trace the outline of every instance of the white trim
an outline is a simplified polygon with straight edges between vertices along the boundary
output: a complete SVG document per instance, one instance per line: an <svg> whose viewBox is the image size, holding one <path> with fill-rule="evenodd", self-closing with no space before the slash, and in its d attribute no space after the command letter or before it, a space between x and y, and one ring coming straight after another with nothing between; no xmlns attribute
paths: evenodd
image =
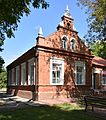
<svg viewBox="0 0 106 120"><path fill-rule="evenodd" d="M68 40L69 40L68 36L64 35L62 35L61 40L62 44L62 48L65 49L67 49L68 47ZM66 48L64 47L63 42L65 42L65 44ZM66 37L66 41L62 38Z"/></svg>
<svg viewBox="0 0 106 120"><path fill-rule="evenodd" d="M73 37L72 38L71 36L70 41L75 40L77 39Z"/></svg>
<svg viewBox="0 0 106 120"><path fill-rule="evenodd" d="M68 42L69 39L67 35L62 35L61 38L62 41L63 37L66 37Z"/></svg>
<svg viewBox="0 0 106 120"><path fill-rule="evenodd" d="M21 85L26 85L26 62L25 62L21 64ZM23 69L25 69L25 73L23 73ZM24 75L25 74L25 75ZM24 75L24 76L23 76ZM24 78L25 77L25 78Z"/></svg>
<svg viewBox="0 0 106 120"><path fill-rule="evenodd" d="M50 85L63 85L64 83L64 60L61 58L51 58L50 61ZM62 66L62 70L61 73L62 71L60 78L61 76L61 80L60 83L53 83L52 75L53 67L53 63L60 65L62 65L61 68Z"/></svg>
<svg viewBox="0 0 106 120"><path fill-rule="evenodd" d="M73 37L71 37L70 40L70 49L73 51L77 50L76 49L76 39ZM74 44L71 43L75 42L74 43ZM73 40L75 41L72 41Z"/></svg>
<svg viewBox="0 0 106 120"><path fill-rule="evenodd" d="M34 57L28 60L28 85L35 85L35 61ZM31 66L33 66L33 80L32 82L31 75Z"/></svg>
<svg viewBox="0 0 106 120"><path fill-rule="evenodd" d="M102 77L102 85L106 86L106 84L104 84L103 79L104 78L106 82L106 75L105 75L103 76Z"/></svg>
<svg viewBox="0 0 106 120"><path fill-rule="evenodd" d="M63 58L51 57L49 58L53 60L54 59L55 60L59 60L64 61L64 59Z"/></svg>
<svg viewBox="0 0 106 120"><path fill-rule="evenodd" d="M20 77L20 67L18 65L16 68L16 83L14 84L19 85Z"/></svg>
<svg viewBox="0 0 106 120"><path fill-rule="evenodd" d="M94 73L92 68L92 89L94 89Z"/></svg>
<svg viewBox="0 0 106 120"><path fill-rule="evenodd" d="M76 85L85 85L86 81L85 83L86 79L86 69L85 62L83 61L76 61L75 64L75 83ZM78 83L80 84L77 83L77 66L82 67L83 67L83 70L81 74L82 74L82 84Z"/></svg>
<svg viewBox="0 0 106 120"><path fill-rule="evenodd" d="M102 73L102 69L98 68L93 68L93 73L98 73L98 74Z"/></svg>

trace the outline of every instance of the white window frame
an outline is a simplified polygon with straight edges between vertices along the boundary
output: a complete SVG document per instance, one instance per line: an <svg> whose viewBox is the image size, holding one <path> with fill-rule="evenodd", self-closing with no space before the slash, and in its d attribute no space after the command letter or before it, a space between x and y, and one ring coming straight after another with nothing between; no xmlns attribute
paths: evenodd
<svg viewBox="0 0 106 120"><path fill-rule="evenodd" d="M73 37L71 37L70 40L70 49L73 51L77 50L76 49L76 39Z"/></svg>
<svg viewBox="0 0 106 120"><path fill-rule="evenodd" d="M27 84L26 79L26 62L25 62L21 64L21 85L26 85ZM25 69L25 74L24 72Z"/></svg>
<svg viewBox="0 0 106 120"><path fill-rule="evenodd" d="M28 85L35 85L35 60L36 59L32 58L28 60ZM31 66L33 66L33 81L31 78L31 74L32 74L31 70ZM31 83L31 81L32 81L32 82Z"/></svg>
<svg viewBox="0 0 106 120"><path fill-rule="evenodd" d="M64 35L61 37L62 45L63 50L64 49L67 49L68 47L68 36ZM65 36L66 40L63 39Z"/></svg>
<svg viewBox="0 0 106 120"><path fill-rule="evenodd" d="M106 75L103 75L102 78L102 85L106 85ZM104 82L105 79L105 84Z"/></svg>
<svg viewBox="0 0 106 120"><path fill-rule="evenodd" d="M86 81L86 66L84 61L76 61L75 64L75 84L78 85L85 85ZM83 67L83 71L78 73L81 75L82 75L82 81L81 82L83 83L78 83L77 76L78 72L77 71L77 67Z"/></svg>
<svg viewBox="0 0 106 120"><path fill-rule="evenodd" d="M16 85L19 85L20 79L20 67L18 65L16 68Z"/></svg>
<svg viewBox="0 0 106 120"><path fill-rule="evenodd" d="M50 85L64 85L64 60L60 58L51 58L50 61ZM62 79L58 80L61 82L53 83L53 64L61 65L61 75L60 78Z"/></svg>

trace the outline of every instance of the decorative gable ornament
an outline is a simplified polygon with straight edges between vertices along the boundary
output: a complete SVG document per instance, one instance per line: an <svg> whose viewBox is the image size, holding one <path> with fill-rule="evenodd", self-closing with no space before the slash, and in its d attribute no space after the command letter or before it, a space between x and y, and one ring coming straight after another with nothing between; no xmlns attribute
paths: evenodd
<svg viewBox="0 0 106 120"><path fill-rule="evenodd" d="M76 31L76 29L73 23L73 30Z"/></svg>
<svg viewBox="0 0 106 120"><path fill-rule="evenodd" d="M69 11L68 5L67 4L66 9L64 15L64 16L72 18L72 17Z"/></svg>
<svg viewBox="0 0 106 120"><path fill-rule="evenodd" d="M39 37L43 37L43 34L41 26L39 29L38 35Z"/></svg>
<svg viewBox="0 0 106 120"><path fill-rule="evenodd" d="M59 24L60 26L64 27L64 24L62 20Z"/></svg>

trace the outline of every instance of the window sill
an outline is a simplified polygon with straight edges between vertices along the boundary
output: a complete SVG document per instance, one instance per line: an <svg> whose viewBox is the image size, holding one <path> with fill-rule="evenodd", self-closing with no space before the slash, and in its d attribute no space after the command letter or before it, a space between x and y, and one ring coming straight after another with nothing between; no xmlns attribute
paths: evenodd
<svg viewBox="0 0 106 120"><path fill-rule="evenodd" d="M106 84L101 84L104 86L106 86Z"/></svg>
<svg viewBox="0 0 106 120"><path fill-rule="evenodd" d="M62 83L52 83L50 85L58 86L61 85L65 85Z"/></svg>

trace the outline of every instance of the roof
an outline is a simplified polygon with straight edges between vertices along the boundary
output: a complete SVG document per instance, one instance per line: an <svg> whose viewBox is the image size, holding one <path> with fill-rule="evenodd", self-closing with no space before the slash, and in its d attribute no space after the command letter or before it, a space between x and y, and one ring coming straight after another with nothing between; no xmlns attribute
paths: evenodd
<svg viewBox="0 0 106 120"><path fill-rule="evenodd" d="M100 58L102 57L97 57L95 56L92 60L92 64L99 66L105 67L106 65L106 59Z"/></svg>

